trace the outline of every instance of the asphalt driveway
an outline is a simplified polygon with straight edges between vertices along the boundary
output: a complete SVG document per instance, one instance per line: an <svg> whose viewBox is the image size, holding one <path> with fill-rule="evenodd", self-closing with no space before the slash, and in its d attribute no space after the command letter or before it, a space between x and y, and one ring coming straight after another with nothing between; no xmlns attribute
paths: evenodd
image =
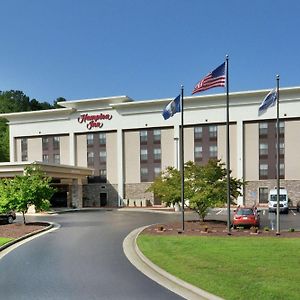
<svg viewBox="0 0 300 300"><path fill-rule="evenodd" d="M41 218L47 220L61 224L61 228L37 238L19 247L11 252L0 260L0 299L9 299L110 299L115 300L122 299L183 299L148 278L132 266L123 253L122 242L129 232L135 228L145 225L161 222L166 222L180 220L180 215L133 212L114 211L93 211L64 214L46 217ZM31 217L30 221L42 219L38 217Z"/></svg>

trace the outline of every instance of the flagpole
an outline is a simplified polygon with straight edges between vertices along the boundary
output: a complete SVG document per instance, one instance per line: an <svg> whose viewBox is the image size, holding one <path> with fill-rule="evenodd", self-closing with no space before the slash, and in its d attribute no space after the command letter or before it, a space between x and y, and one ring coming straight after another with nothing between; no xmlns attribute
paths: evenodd
<svg viewBox="0 0 300 300"><path fill-rule="evenodd" d="M182 232L184 232L185 228L184 221L185 217L184 216L184 172L184 127L183 129L184 121L184 105L183 101L184 93L184 87L185 86L181 85L181 103L180 101L181 107L181 118L180 145L180 163L181 183L181 196L182 216Z"/></svg>
<svg viewBox="0 0 300 300"><path fill-rule="evenodd" d="M279 84L280 76L278 75L276 76L277 86L277 109L276 128L277 148L277 174L277 207L276 211L277 213L276 220L277 224L276 229L276 235L280 235L280 141L279 115Z"/></svg>
<svg viewBox="0 0 300 300"><path fill-rule="evenodd" d="M230 200L230 148L229 129L229 75L229 70L228 72L229 67L228 63L229 59L228 60L228 55L226 55L226 155L227 175L227 231L229 236L231 233L231 225Z"/></svg>

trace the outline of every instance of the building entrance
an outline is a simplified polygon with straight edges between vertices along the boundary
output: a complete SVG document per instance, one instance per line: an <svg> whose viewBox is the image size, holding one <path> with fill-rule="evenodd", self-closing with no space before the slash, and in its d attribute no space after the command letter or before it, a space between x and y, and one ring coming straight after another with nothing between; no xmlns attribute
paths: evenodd
<svg viewBox="0 0 300 300"><path fill-rule="evenodd" d="M105 192L101 192L100 195L100 207L106 206L107 204L107 193Z"/></svg>

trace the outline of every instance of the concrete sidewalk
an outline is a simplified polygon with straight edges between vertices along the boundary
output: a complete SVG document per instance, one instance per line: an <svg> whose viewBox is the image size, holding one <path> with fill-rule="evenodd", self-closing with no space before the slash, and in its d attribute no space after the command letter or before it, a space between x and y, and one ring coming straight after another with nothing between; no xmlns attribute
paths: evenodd
<svg viewBox="0 0 300 300"><path fill-rule="evenodd" d="M150 278L161 285L175 293L186 299L197 300L223 300L221 298L196 287L172 275L151 262L149 259L142 254L137 245L136 240L139 234L149 226L145 226L134 230L124 239L123 248L124 252L128 259L137 269Z"/></svg>

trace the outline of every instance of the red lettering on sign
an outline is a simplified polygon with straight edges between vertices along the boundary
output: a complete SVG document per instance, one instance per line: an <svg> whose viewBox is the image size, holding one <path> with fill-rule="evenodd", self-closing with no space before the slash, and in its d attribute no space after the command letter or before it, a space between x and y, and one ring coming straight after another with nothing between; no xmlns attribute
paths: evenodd
<svg viewBox="0 0 300 300"><path fill-rule="evenodd" d="M104 113L98 114L90 115L87 113L85 114L83 114L78 117L78 121L81 125L81 123L86 123L87 125L87 129L90 130L93 128L102 128L103 124L103 122L99 122L99 120L110 120L112 119L112 115L110 114L102 114Z"/></svg>

